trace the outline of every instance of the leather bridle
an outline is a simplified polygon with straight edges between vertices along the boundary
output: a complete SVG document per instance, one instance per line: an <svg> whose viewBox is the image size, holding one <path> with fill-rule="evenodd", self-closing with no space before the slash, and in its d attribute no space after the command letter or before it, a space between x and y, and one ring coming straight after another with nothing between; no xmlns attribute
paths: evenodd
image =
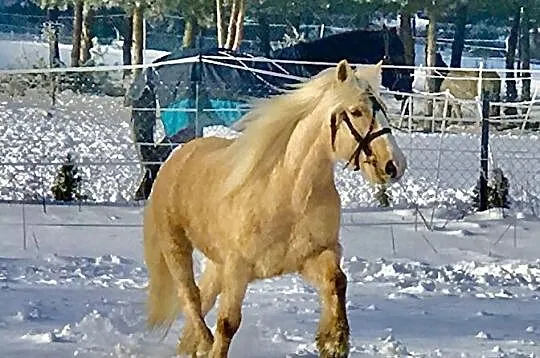
<svg viewBox="0 0 540 358"><path fill-rule="evenodd" d="M360 168L360 156L363 151L367 157L371 157L373 153L370 147L370 143L375 139L385 134L391 134L391 129L387 127L381 129L373 133L375 122L376 113L381 110L387 118L386 112L379 102L373 97L371 97L373 116L368 130L365 136L363 136L356 130L348 114L344 111L340 112L339 115L348 127L352 135L358 143L357 149L353 152L345 166L346 169L350 165L352 160L354 159L354 171L358 171ZM335 149L335 142L337 131L337 118L338 114L333 113L331 117L331 138L333 151Z"/></svg>

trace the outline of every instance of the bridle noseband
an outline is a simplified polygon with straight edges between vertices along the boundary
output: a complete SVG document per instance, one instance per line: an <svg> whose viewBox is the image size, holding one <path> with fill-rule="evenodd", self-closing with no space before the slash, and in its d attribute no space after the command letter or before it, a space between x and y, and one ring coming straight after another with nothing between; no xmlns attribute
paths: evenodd
<svg viewBox="0 0 540 358"><path fill-rule="evenodd" d="M371 157L373 153L370 147L370 143L375 139L382 135L391 133L391 129L387 127L381 129L375 132L373 132L375 121L375 117L377 112L381 110L386 117L386 113L384 109L377 100L371 98L372 104L373 117L370 123L369 129L364 137L357 131L347 113L344 111L339 114L347 125L352 135L358 143L356 150L352 154L345 166L346 169L354 158L354 166L353 170L357 172L360 168L360 153L363 151L367 157ZM333 150L335 150L335 142L337 131L337 116L334 112L331 117L331 137Z"/></svg>

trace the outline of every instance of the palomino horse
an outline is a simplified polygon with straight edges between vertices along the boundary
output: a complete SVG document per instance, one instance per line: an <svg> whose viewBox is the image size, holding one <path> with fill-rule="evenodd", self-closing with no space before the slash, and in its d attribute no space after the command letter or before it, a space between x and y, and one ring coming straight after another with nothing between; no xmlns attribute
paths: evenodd
<svg viewBox="0 0 540 358"><path fill-rule="evenodd" d="M186 320L183 334L177 347L178 354L202 355L207 353L209 357L227 357L231 341L241 324L241 308L248 284L255 280L296 272L320 290L322 309L317 337L317 345L322 357L347 357L349 350L349 327L345 304L347 279L340 267L341 247L339 243L340 213L340 199L334 183L334 164L345 159L373 183L396 182L406 171L406 160L392 135L378 89L380 84L381 64L354 71L344 59L336 67L325 70L310 80L285 93L263 100L248 113L245 132L235 140L213 137L195 139L174 151L158 172L144 215L144 251L149 274L148 323L151 328L168 328L182 309ZM198 287L194 278L192 252L197 248L209 259ZM206 324L204 318L214 305L218 294L220 298L215 337Z"/></svg>
<svg viewBox="0 0 540 358"><path fill-rule="evenodd" d="M478 96L478 83L479 71L475 70L454 70L448 72L441 84L440 91L443 92L448 89L451 94L458 99L473 100ZM491 101L500 101L501 79L497 72L486 70L481 72L482 78L482 93ZM451 110L456 118L463 118L461 104L453 102ZM493 106L490 114L496 116L500 115L500 107Z"/></svg>

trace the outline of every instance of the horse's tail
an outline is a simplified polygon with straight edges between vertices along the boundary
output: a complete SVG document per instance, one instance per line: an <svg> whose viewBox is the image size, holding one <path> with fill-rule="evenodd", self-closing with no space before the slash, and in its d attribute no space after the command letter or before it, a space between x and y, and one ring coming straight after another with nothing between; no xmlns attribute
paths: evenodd
<svg viewBox="0 0 540 358"><path fill-rule="evenodd" d="M149 277L147 303L147 324L149 329L161 331L165 329L164 336L167 334L168 330L180 311L179 299L177 295L177 288L163 255L158 241L159 239L155 231L155 226L151 217L151 209L147 206L144 221L144 248L145 260Z"/></svg>

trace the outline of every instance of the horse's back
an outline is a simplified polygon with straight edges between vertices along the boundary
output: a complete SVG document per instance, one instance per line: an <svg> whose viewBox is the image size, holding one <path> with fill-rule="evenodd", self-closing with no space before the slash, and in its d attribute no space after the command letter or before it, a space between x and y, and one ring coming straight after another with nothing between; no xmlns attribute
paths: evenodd
<svg viewBox="0 0 540 358"><path fill-rule="evenodd" d="M478 83L479 71L449 71L446 78L442 81L440 89L442 91L448 90L454 97L465 99L474 99L478 93ZM501 84L500 76L494 71L482 71L482 87L483 91L491 93L499 93Z"/></svg>
<svg viewBox="0 0 540 358"><path fill-rule="evenodd" d="M186 193L191 193L195 190L199 190L196 186L202 182L209 183L208 177L213 175L209 171L219 165L217 159L221 154L221 152L231 144L233 140L217 137L205 137L203 138L198 138L188 142L174 150L166 161L162 165L155 180L149 200L149 204L160 209L175 205L186 196Z"/></svg>

